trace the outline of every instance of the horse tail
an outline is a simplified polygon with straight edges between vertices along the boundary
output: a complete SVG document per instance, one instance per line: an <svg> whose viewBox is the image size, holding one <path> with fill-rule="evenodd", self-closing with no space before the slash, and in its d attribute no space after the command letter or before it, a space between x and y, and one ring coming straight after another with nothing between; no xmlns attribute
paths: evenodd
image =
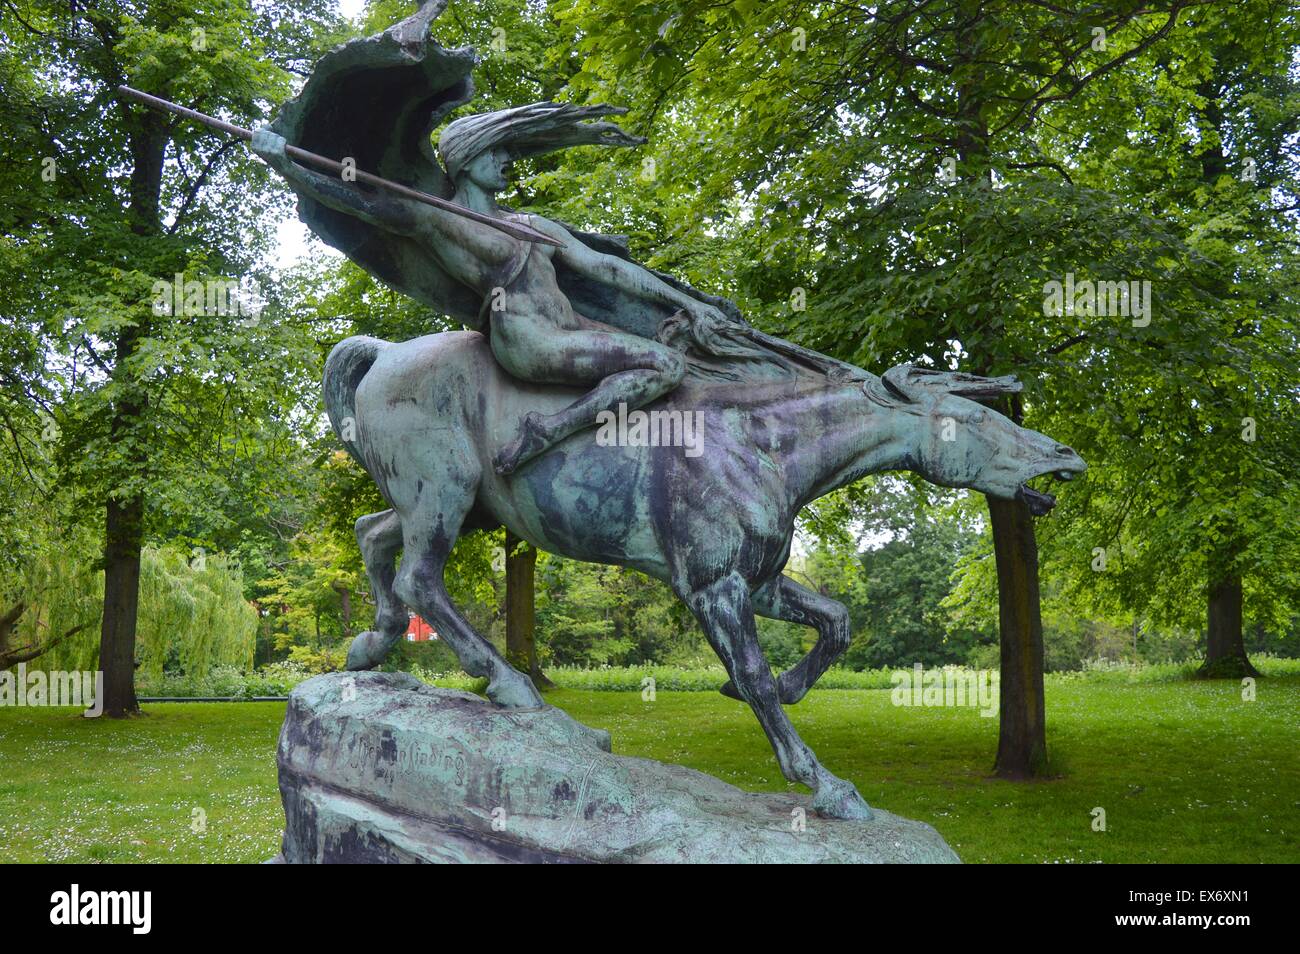
<svg viewBox="0 0 1300 954"><path fill-rule="evenodd" d="M389 346L389 342L367 336L353 336L342 341L333 348L326 361L323 382L324 399L327 413L334 432L353 458L365 468L365 463L355 442L358 429L355 407L356 390L382 350Z"/></svg>

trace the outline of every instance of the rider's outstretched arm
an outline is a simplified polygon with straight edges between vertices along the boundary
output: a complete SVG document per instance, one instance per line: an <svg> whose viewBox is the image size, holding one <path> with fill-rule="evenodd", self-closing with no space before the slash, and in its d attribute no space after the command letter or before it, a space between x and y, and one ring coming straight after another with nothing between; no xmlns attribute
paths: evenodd
<svg viewBox="0 0 1300 954"><path fill-rule="evenodd" d="M410 236L418 233L419 218L412 202L391 196L376 196L340 179L305 168L288 157L285 151L286 140L268 128L264 127L255 131L251 145L251 149L286 179L297 192L307 195L331 208L348 214L388 232Z"/></svg>

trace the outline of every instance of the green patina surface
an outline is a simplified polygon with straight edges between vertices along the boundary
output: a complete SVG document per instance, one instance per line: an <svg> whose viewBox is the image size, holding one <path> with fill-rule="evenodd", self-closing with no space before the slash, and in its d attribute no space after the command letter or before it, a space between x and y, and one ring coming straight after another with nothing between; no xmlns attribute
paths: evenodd
<svg viewBox="0 0 1300 954"><path fill-rule="evenodd" d="M292 863L495 862L720 863L954 863L959 860L931 826L877 809L869 820L844 820L813 811L817 800L799 792L750 793L697 770L656 760L610 753L608 733L587 728L557 707L503 708L466 692L429 686L404 673L350 673L318 676L292 692L277 754L287 825L280 859Z"/></svg>
<svg viewBox="0 0 1300 954"><path fill-rule="evenodd" d="M631 261L625 240L579 232L534 213L523 216L499 205L511 160L581 144L638 145L642 140L599 118L621 112L617 107L536 103L457 118L439 132L436 156L430 136L441 121L472 98L472 55L441 48L428 34L446 2L427 0L415 14L381 34L348 43L322 58L299 94L250 144L298 193L300 216L317 234L390 286L486 334L446 332L395 344L360 335L336 345L325 366L325 404L337 437L376 483L391 509L361 517L356 531L376 605L376 623L349 648L349 670L377 667L405 629L407 607L432 623L468 673L488 679L486 695L499 705L526 708L540 703L533 687L469 624L448 596L442 573L461 533L500 526L540 549L582 560L634 567L667 582L699 621L731 678L726 692L750 704L787 776L814 791L817 811L843 819L869 818L868 804L801 739L780 706L800 699L848 646L846 609L783 576L798 512L808 503L869 473L908 469L940 485L971 488L1044 514L1054 501L1028 482L1049 474L1072 478L1087 466L1074 451L975 402L1019 391L1017 381L903 366L876 375L755 330L731 303ZM352 158L362 167L453 201L449 208L364 191L291 161L286 144ZM604 444L592 434L598 421L630 410L700 422L699 445L688 455L679 442ZM756 638L754 614L815 626L821 638L801 662L775 680ZM509 237L487 223L524 220L551 240L533 244Z"/></svg>

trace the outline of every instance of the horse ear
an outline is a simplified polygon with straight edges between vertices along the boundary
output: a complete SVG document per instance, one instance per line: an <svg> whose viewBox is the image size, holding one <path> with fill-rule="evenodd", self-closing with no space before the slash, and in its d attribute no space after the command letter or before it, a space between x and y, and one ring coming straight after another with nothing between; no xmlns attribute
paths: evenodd
<svg viewBox="0 0 1300 954"><path fill-rule="evenodd" d="M958 372L952 372L909 365L898 365L884 373L881 382L890 392L901 400L914 401L920 391L947 393L973 400L986 400L1009 394L1019 393L1023 386L1014 376L984 377Z"/></svg>
<svg viewBox="0 0 1300 954"><path fill-rule="evenodd" d="M914 399L909 379L914 366L910 365L897 365L884 373L881 378L881 382L888 391L900 400L910 402Z"/></svg>
<svg viewBox="0 0 1300 954"><path fill-rule="evenodd" d="M984 377L954 372L949 375L947 390L952 394L975 400L986 400L1006 395L1020 393L1024 387L1015 376L1009 375L997 377Z"/></svg>

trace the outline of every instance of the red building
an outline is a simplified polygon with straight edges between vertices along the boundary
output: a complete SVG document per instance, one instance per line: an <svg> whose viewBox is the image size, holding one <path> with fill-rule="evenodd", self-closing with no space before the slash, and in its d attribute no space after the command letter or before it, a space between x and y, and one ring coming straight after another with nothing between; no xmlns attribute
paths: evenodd
<svg viewBox="0 0 1300 954"><path fill-rule="evenodd" d="M437 634L428 623L419 616L413 613L409 613L409 623L405 637L407 641L422 641L437 640Z"/></svg>

